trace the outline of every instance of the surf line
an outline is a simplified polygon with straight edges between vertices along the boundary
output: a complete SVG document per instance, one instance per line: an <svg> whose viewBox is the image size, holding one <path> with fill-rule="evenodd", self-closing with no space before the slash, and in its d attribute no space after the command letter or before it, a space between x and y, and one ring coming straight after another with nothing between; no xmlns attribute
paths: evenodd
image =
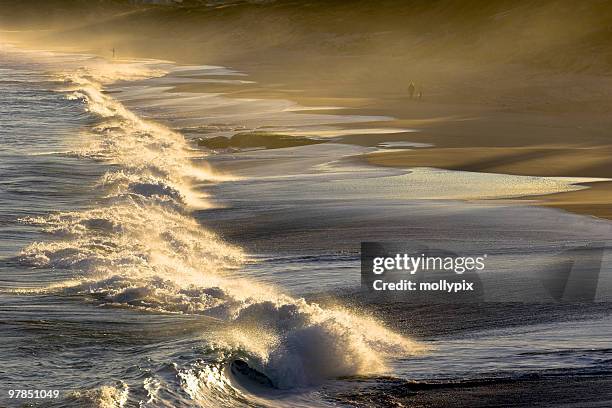
<svg viewBox="0 0 612 408"><path fill-rule="evenodd" d="M382 280L375 280L373 283L374 290L379 291L441 291L451 293L474 291L474 282L467 282L466 280L462 280L462 282L450 282L444 279L437 282L416 282L404 279L396 282L385 282Z"/></svg>

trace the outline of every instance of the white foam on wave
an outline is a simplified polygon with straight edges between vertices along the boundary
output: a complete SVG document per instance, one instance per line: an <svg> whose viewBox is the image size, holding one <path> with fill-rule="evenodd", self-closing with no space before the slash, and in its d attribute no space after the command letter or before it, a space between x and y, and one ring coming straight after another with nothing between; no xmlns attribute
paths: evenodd
<svg viewBox="0 0 612 408"><path fill-rule="evenodd" d="M88 390L75 391L68 395L69 400L73 400L84 406L94 406L100 408L123 408L127 403L129 395L129 388L127 384L123 382L119 382L116 386L110 386L110 385Z"/></svg>
<svg viewBox="0 0 612 408"><path fill-rule="evenodd" d="M21 252L21 261L31 266L72 270L74 277L64 285L54 285L49 291L63 290L66 294L92 295L102 303L162 312L200 314L222 322L213 342L232 353L238 353L271 379L278 388L289 388L316 384L328 378L385 372L385 361L392 356L403 356L422 351L422 346L387 329L373 319L342 308L326 308L282 294L276 288L234 276L231 271L240 268L245 259L241 249L228 244L215 234L202 228L190 214L192 206L202 204L192 185L194 180L216 182L224 178L192 164L190 149L182 135L156 123L141 118L103 91L102 83L110 77L105 69L99 83L96 67L64 73L70 98L83 102L85 109L98 118L98 124L85 135L90 140L83 155L112 164L117 169L106 174L99 180L100 201L94 209L53 214L49 216L23 218L24 222L38 226L55 237L52 241L32 243Z"/></svg>

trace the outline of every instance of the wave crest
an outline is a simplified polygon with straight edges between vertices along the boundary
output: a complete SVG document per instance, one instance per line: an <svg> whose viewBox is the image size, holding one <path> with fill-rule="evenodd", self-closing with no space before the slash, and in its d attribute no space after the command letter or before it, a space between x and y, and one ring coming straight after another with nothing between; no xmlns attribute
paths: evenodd
<svg viewBox="0 0 612 408"><path fill-rule="evenodd" d="M378 373L385 370L385 360L392 355L404 355L421 351L419 345L390 331L374 320L342 308L328 309L280 293L273 287L263 285L231 273L241 266L245 259L243 252L202 227L190 214L190 209L198 203L199 195L191 186L192 179L197 178L212 182L220 180L212 173L192 165L188 146L181 134L135 115L118 101L103 93L101 84L91 79L92 75L72 75L70 97L82 101L99 122L86 134L92 142L89 156L113 164L116 169L105 174L99 181L101 196L97 208L26 218L22 222L40 226L55 239L30 245L21 252L21 262L37 267L73 270L74 279L64 285L55 285L48 290L91 296L102 304L138 308L157 312L200 314L220 322L215 341L231 355L240 355L259 371L265 373L277 388L309 386L333 377ZM112 392L109 400L117 400Z"/></svg>

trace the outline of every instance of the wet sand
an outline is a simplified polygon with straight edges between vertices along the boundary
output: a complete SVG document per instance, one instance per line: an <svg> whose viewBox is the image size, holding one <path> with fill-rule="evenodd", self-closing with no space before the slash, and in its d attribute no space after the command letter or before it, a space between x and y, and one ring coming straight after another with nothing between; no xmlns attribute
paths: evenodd
<svg viewBox="0 0 612 408"><path fill-rule="evenodd" d="M532 98L507 96L512 85L519 82L518 77L488 87L479 83L466 84L465 87L478 86L480 91L463 102L459 99L466 91L441 82L435 95L427 95L421 100L408 98L400 85L397 92L378 93L367 88L352 88L349 93L344 86L334 85L318 77L302 74L290 79L290 74L263 70L261 66L249 66L249 79L254 79L256 83L237 86L232 84L180 84L169 91L174 92L221 92L232 98L252 98L289 99L302 105L320 109L319 113L350 114L386 116L392 120L350 124L346 127L358 129L366 127L387 128L411 128L413 132L386 134L349 134L332 141L371 147L387 142L403 142L420 143L431 147L370 153L362 156L363 161L376 166L401 168L426 167L477 172L532 176L612 178L612 148L607 130L612 123L603 103L596 109L584 100L588 96L577 94L560 96L551 91ZM608 219L612 218L611 183L586 184L589 188L577 192L553 194L534 199L530 197L530 203ZM596 85L597 77L567 76L566 81L579 81L588 90ZM552 78L546 89L550 90L559 78ZM601 82L602 86L607 89L607 82ZM330 110L329 106L343 108ZM498 98L493 97L497 92L501 94Z"/></svg>
<svg viewBox="0 0 612 408"><path fill-rule="evenodd" d="M535 146L531 147L439 148L420 149L368 154L365 158L367 162L376 165L402 168L421 167L434 167L455 170L533 176L609 178L612 174L612 152L609 146L585 147L564 147ZM529 198L530 202L546 206L562 209L581 214L594 215L598 217L612 219L612 206L610 199L612 192L612 182L598 182L585 184L590 188L574 192L561 193L543 196L539 199Z"/></svg>

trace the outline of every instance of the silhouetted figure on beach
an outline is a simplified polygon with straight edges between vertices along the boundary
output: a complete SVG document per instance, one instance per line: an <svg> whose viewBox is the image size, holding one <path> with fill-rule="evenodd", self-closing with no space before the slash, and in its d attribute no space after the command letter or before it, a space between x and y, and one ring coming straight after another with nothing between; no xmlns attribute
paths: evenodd
<svg viewBox="0 0 612 408"><path fill-rule="evenodd" d="M115 49L113 46L112 50L112 54L113 60L115 57L115 53L116 55Z"/></svg>
<svg viewBox="0 0 612 408"><path fill-rule="evenodd" d="M415 86L413 82L410 82L409 86L408 87L408 91L410 99L413 99L415 91Z"/></svg>

